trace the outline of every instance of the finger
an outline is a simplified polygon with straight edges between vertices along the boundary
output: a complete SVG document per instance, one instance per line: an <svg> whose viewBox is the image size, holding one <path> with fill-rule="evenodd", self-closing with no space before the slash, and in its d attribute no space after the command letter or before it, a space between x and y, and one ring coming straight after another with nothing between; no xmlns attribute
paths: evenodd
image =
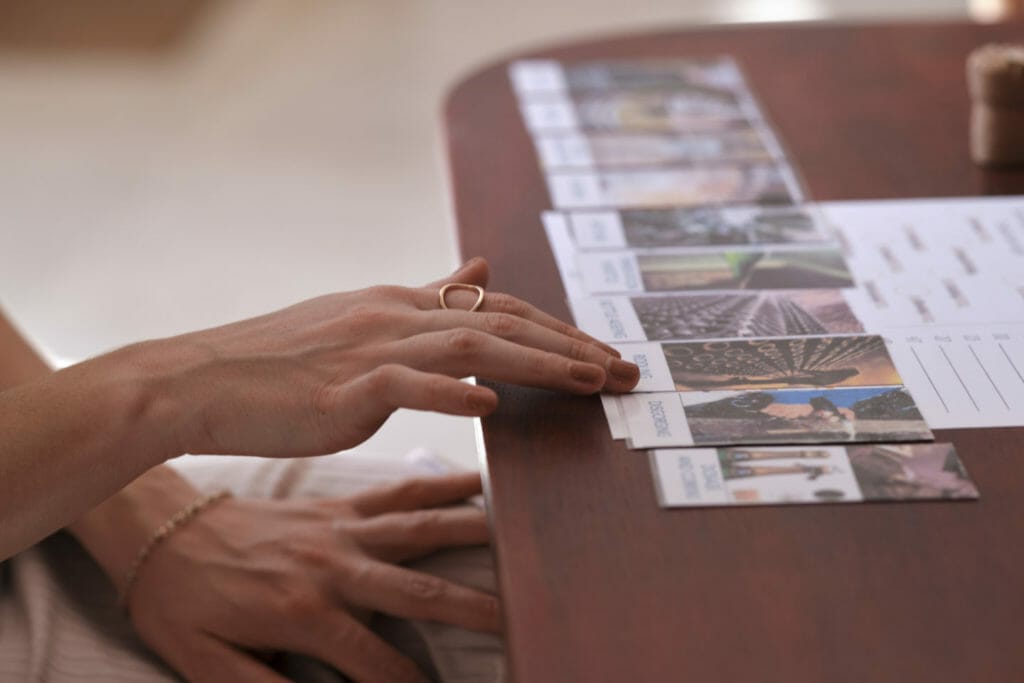
<svg viewBox="0 0 1024 683"><path fill-rule="evenodd" d="M458 381L454 378L422 371L396 364L385 364L377 367L370 372L344 384L325 388L317 399L316 416L318 428L325 430L328 443L339 450L357 445L376 432L392 413L399 408L430 411L463 416L485 416L497 408L497 396L492 390Z"/></svg>
<svg viewBox="0 0 1024 683"><path fill-rule="evenodd" d="M360 546L373 557L389 562L402 562L425 556L443 548L482 545L489 542L489 530L485 512L470 505L456 507L428 509L379 515L361 521L348 529L355 537Z"/></svg>
<svg viewBox="0 0 1024 683"><path fill-rule="evenodd" d="M482 485L479 473L469 472L450 475L414 478L403 481L397 484L379 487L362 492L347 500L361 516L373 516L391 512L414 510L458 503L482 492Z"/></svg>
<svg viewBox="0 0 1024 683"><path fill-rule="evenodd" d="M430 683L413 662L393 648L362 624L344 612L327 612L312 629L304 628L295 650L329 663L347 676L362 683Z"/></svg>
<svg viewBox="0 0 1024 683"><path fill-rule="evenodd" d="M474 312L499 313L523 318L563 335L598 346L608 353L616 357L621 357L620 353L612 347L568 324L513 296L496 292L486 292L481 307ZM414 302L418 308L428 311L439 310L438 287L429 287L414 291ZM475 303L477 295L470 291L454 290L445 296L452 310L468 312L469 308Z"/></svg>
<svg viewBox="0 0 1024 683"><path fill-rule="evenodd" d="M580 394L590 394L601 390L608 382L604 368L596 364L573 360L559 354L520 345L473 329L459 328L454 330L425 333L381 346L379 352L390 359L425 372L441 373L455 377L476 376L498 381L564 391Z"/></svg>
<svg viewBox="0 0 1024 683"><path fill-rule="evenodd" d="M426 287L432 289L435 297L434 302L436 307L437 299L437 290L445 284L456 283L471 284L486 288L489 278L489 266L486 260L480 257L474 257L462 265L447 277L427 284Z"/></svg>
<svg viewBox="0 0 1024 683"><path fill-rule="evenodd" d="M603 367L606 372L609 390L623 392L631 390L639 381L640 371L635 364L622 360L618 350L611 354L604 345L599 345L578 337L564 335L550 328L521 317L505 313L487 312L483 313L458 310L451 310L443 313L433 312L421 314L423 322L420 327L427 331L441 331L460 327L479 330L521 345L556 353L571 359L591 363Z"/></svg>
<svg viewBox="0 0 1024 683"><path fill-rule="evenodd" d="M475 631L497 633L501 630L500 606L496 597L477 590L458 585L437 577L383 562L367 561L353 577L352 581L345 582L338 590L343 600L402 618L436 621Z"/></svg>
<svg viewBox="0 0 1024 683"><path fill-rule="evenodd" d="M237 681L245 681L253 683L289 683L287 679L245 653L213 637L206 637L193 644L186 656L179 658L164 657L169 663L190 681L206 683L233 683Z"/></svg>
<svg viewBox="0 0 1024 683"><path fill-rule="evenodd" d="M566 336L572 337L598 345L611 354L620 357L620 353L612 347L549 314L522 300L510 295L501 293L494 293L486 295L480 311L502 313L518 316L544 326Z"/></svg>

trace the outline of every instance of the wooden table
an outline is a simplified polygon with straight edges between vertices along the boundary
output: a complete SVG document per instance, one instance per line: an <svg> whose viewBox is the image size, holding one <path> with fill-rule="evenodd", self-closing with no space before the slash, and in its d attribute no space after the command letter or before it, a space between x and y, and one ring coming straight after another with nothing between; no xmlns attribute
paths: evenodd
<svg viewBox="0 0 1024 683"><path fill-rule="evenodd" d="M499 386L501 408L483 423L489 498L512 672L519 683L770 681L1024 681L1024 429L939 431L936 438L954 441L983 495L980 503L919 503L662 511L657 505L647 458L611 439L598 400ZM780 25L665 32L584 43L519 56L568 60L730 54L738 59L816 200L1024 193L1024 172L979 171L968 159L964 59L971 48L988 41L1024 40L1024 25L935 24L893 25ZM462 253L490 258L494 273L491 288L517 294L571 321L538 214L550 205L534 152L520 119L502 61L467 78L451 92L445 111L450 169Z"/></svg>

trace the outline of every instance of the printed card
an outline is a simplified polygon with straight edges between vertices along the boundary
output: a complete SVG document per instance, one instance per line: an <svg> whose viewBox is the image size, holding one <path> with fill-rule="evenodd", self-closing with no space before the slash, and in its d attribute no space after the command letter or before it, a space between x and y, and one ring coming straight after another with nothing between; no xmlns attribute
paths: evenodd
<svg viewBox="0 0 1024 683"><path fill-rule="evenodd" d="M707 57L687 59L641 60L609 60L593 62L562 63L552 60L522 60L511 64L509 73L513 88L521 99L526 100L560 94L615 90L663 90L682 91L693 88L725 89L744 92L748 88L734 59L727 57Z"/></svg>
<svg viewBox="0 0 1024 683"><path fill-rule="evenodd" d="M849 446L666 449L653 451L650 455L659 502L664 507L801 504L888 501L978 499L979 493L952 445L948 443L923 444L880 444Z"/></svg>
<svg viewBox="0 0 1024 683"><path fill-rule="evenodd" d="M580 209L613 207L630 208L685 206L738 203L770 205L786 205L800 202L803 194L791 169L784 163L764 163L726 164L711 166L654 169L549 171L547 182L553 205L560 209Z"/></svg>
<svg viewBox="0 0 1024 683"><path fill-rule="evenodd" d="M544 220L565 222L575 248L581 251L628 249L644 249L716 248L733 246L790 244L797 245L825 243L833 241L831 234L823 230L815 209L805 204L786 207L735 206L711 206L684 208L607 210L600 211L548 212Z"/></svg>
<svg viewBox="0 0 1024 683"><path fill-rule="evenodd" d="M608 293L660 292L698 290L834 289L854 287L854 281L841 251L836 248L829 247L813 249L762 249L723 251L636 252L632 251L578 253L577 260L583 290L593 294Z"/></svg>
<svg viewBox="0 0 1024 683"><path fill-rule="evenodd" d="M640 166L717 164L725 162L764 162L784 157L772 134L766 130L745 123L732 129L710 133L664 135L609 133L584 134L562 133L547 133L535 135L534 142L543 169L579 169Z"/></svg>
<svg viewBox="0 0 1024 683"><path fill-rule="evenodd" d="M637 364L641 369L641 379L634 392L678 392L804 388L879 386L898 386L904 384L881 336L859 336L781 338L749 340L722 340L615 345L624 358Z"/></svg>
<svg viewBox="0 0 1024 683"><path fill-rule="evenodd" d="M811 389L771 389L748 391L712 391L685 393L637 393L620 397L621 408L629 430L631 448L657 448L669 446L910 441L930 440L932 435L912 397L905 387L884 386Z"/></svg>
<svg viewBox="0 0 1024 683"><path fill-rule="evenodd" d="M689 133L725 131L742 122L757 121L763 118L752 96L743 88L693 84L667 90L594 90L571 93L548 93L538 96L525 96L520 105L524 120L533 134L575 131L588 132Z"/></svg>
<svg viewBox="0 0 1024 683"><path fill-rule="evenodd" d="M570 299L587 295L582 286L582 280L579 273L575 249L567 225L564 220L560 220L560 216L552 212L545 212L542 216L542 220L566 294Z"/></svg>
<svg viewBox="0 0 1024 683"><path fill-rule="evenodd" d="M602 407L609 425L610 432L613 439L625 439L629 437L628 429L621 408L621 404L616 395L602 393L601 396Z"/></svg>
<svg viewBox="0 0 1024 683"><path fill-rule="evenodd" d="M639 296L583 297L569 298L577 326L596 338L609 342L744 338L748 337L801 336L863 333L864 328L846 300L846 290L792 290L788 291L698 293L657 296Z"/></svg>

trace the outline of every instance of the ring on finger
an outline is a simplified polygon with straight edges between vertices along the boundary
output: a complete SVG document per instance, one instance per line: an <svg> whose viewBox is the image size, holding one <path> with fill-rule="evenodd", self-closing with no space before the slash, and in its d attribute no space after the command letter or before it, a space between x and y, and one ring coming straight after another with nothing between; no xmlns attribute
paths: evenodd
<svg viewBox="0 0 1024 683"><path fill-rule="evenodd" d="M476 292L477 298L473 305L468 310L468 312L473 312L479 309L483 304L485 295L485 291L483 287L477 285L461 283L450 283L441 287L439 291L439 304L441 309L447 310L451 307L447 306L446 296L449 291L461 289Z"/></svg>

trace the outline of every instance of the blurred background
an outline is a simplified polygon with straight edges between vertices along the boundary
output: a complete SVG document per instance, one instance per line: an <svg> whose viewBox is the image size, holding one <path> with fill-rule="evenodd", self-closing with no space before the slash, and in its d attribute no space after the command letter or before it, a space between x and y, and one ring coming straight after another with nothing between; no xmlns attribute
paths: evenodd
<svg viewBox="0 0 1024 683"><path fill-rule="evenodd" d="M0 1L0 305L52 360L64 365L142 338L164 336L246 317L323 293L383 283L420 284L449 272L457 262L441 135L440 108L445 91L475 67L516 50L614 32L727 22L992 18L1011 0L622 0L166 0ZM476 462L471 422L411 412L398 415L361 450L397 455L423 444L469 465Z"/></svg>

